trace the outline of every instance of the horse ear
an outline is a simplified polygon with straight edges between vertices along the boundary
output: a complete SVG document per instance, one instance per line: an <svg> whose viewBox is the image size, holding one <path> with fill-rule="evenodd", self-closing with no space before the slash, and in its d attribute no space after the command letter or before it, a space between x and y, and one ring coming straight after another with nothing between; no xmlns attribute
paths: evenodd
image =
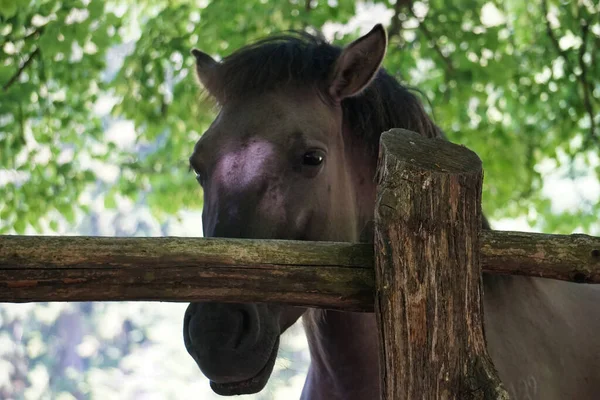
<svg viewBox="0 0 600 400"><path fill-rule="evenodd" d="M381 24L377 24L370 32L345 47L336 62L329 84L329 94L334 100L339 101L358 94L365 89L376 75L385 56L387 45L387 35L385 30Z"/></svg>
<svg viewBox="0 0 600 400"><path fill-rule="evenodd" d="M195 48L191 50L191 54L195 57L196 61L196 73L199 80L202 85L207 89L210 94L211 91L211 83L215 84L214 83L216 69L220 64L216 61L209 55Z"/></svg>

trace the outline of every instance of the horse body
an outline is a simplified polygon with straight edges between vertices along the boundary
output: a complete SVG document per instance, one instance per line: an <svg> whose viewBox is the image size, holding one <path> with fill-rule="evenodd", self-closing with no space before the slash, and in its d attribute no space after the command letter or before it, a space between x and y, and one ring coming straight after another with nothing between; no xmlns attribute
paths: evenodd
<svg viewBox="0 0 600 400"><path fill-rule="evenodd" d="M512 399L546 399L550 400L569 399L597 399L600 394L600 314L597 307L600 300L600 288L593 285L584 285L546 279L515 276L500 276L484 274L484 322L488 351L501 378Z"/></svg>
<svg viewBox="0 0 600 400"><path fill-rule="evenodd" d="M394 127L406 128L430 137L442 135L415 97L380 68L387 44L384 30L380 26L342 50L309 35L269 39L239 51L220 62L195 49L198 78L220 105L220 114L196 145L190 163L204 189L203 227L206 236L355 242L370 235L365 229L373 218L376 186L373 182L379 133ZM271 373L277 353L280 335L303 314L312 360L301 399L375 399L380 396L377 333L374 315L259 304L191 303L184 318L184 340L188 350L217 393L227 395L254 393L262 390ZM594 309L600 298L600 292L594 288L531 278L484 275L485 328L489 351L503 381L515 399L597 398L600 387L600 318Z"/></svg>

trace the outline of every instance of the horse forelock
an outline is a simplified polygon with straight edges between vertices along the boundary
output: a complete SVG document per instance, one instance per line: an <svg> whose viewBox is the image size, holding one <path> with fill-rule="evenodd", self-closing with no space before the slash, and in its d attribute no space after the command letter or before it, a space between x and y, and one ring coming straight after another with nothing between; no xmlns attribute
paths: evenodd
<svg viewBox="0 0 600 400"><path fill-rule="evenodd" d="M223 59L208 90L222 104L233 100L238 101L275 90L313 87L320 91L325 91L333 68L342 49L329 43L319 34L314 35L304 32L288 32L264 39L244 47ZM341 104L345 121L355 135L366 141L366 146L376 155L380 134L392 128L405 128L430 137L442 136L441 132L426 113L418 97L407 87L401 84L382 68L369 86L357 96L344 99Z"/></svg>

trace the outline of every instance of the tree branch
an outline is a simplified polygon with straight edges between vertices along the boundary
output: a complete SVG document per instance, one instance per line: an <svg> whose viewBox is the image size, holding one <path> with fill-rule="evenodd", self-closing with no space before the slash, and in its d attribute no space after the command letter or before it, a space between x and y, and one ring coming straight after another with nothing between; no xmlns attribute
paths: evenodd
<svg viewBox="0 0 600 400"><path fill-rule="evenodd" d="M397 0L394 6L394 15L388 33L389 38L400 35L403 25L399 19L399 15L405 7L413 17L418 19L415 14L413 8L413 0ZM424 21L419 21L419 26L418 28L432 45L434 49L444 63L446 75L453 75L455 72L455 68L450 58L445 55L434 38L433 35L425 25Z"/></svg>
<svg viewBox="0 0 600 400"><path fill-rule="evenodd" d="M545 24L547 34L554 47L557 52L565 61L565 68L568 74L574 75L581 86L583 94L583 104L587 114L590 118L590 135L585 141L587 146L591 140L600 144L600 139L596 136L595 129L594 113L592 101L590 94L590 84L587 80L587 69L583 57L585 53L587 45L587 40L589 29L589 25L585 18L580 15L581 9L577 16L580 21L581 27L581 35L582 43L579 49L578 56L578 65L581 70L580 74L576 74L575 67L568 57L568 53L560 47L559 41L555 35L548 18L548 7L547 0L542 0L541 4L543 17Z"/></svg>
<svg viewBox="0 0 600 400"><path fill-rule="evenodd" d="M446 73L452 75L456 72L453 64L450 58L443 53L437 42L434 37L425 24L425 20L419 22L418 29L421 31L428 41L432 44L434 49L444 63L446 67ZM413 17L418 19L413 9L413 5L412 0L408 0L406 4L408 5L409 10Z"/></svg>
<svg viewBox="0 0 600 400"><path fill-rule="evenodd" d="M388 33L389 39L395 36L399 36L402 29L402 24L399 19L399 15L404 5L410 8L412 4L411 0L396 0L396 2L394 5L394 13Z"/></svg>
<svg viewBox="0 0 600 400"><path fill-rule="evenodd" d="M450 58L443 53L437 42L431 33L425 25L424 21L421 21L419 25L419 29L433 46L434 49L446 66L446 72L451 75L455 75L455 69L453 64ZM412 7L411 10L412 13Z"/></svg>
<svg viewBox="0 0 600 400"><path fill-rule="evenodd" d="M587 43L589 31L589 25L585 18L579 18L581 22L581 35L582 43L579 49L578 60L580 70L581 68L580 81L582 85L584 106L590 119L590 129L588 138L585 139L586 147L591 142L595 142L596 144L600 144L600 140L596 133L596 128L594 119L595 115L590 93L589 84L587 80L587 67L584 60L584 56L587 48Z"/></svg>
<svg viewBox="0 0 600 400"><path fill-rule="evenodd" d="M3 85L3 91L7 91L19 78L25 69L30 65L34 58L38 56L40 52L40 48L36 48L29 56L28 58L12 77L9 79L7 83Z"/></svg>
<svg viewBox="0 0 600 400"><path fill-rule="evenodd" d="M542 0L541 4L543 17L545 23L546 29L547 34L553 45L558 54L563 58L569 74L574 74L574 68L569 58L568 57L568 53L560 48L559 42L555 35L548 18L548 9L547 0Z"/></svg>
<svg viewBox="0 0 600 400"><path fill-rule="evenodd" d="M43 26L36 29L30 33L26 35L20 37L14 38L6 37L5 39L0 46L1 47L3 47L6 43L10 42L14 43L22 40L26 41L34 37L37 39L43 32L45 27L46 26Z"/></svg>

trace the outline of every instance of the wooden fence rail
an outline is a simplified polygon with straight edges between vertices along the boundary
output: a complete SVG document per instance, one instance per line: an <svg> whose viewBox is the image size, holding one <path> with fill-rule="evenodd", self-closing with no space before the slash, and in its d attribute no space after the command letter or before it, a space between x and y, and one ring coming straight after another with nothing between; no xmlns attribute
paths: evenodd
<svg viewBox="0 0 600 400"><path fill-rule="evenodd" d="M0 302L93 301L153 300L158 301L197 301L201 300L271 302L357 311L373 312L374 274L374 252L372 244L240 239L156 237L152 238L72 237L48 236L0 236ZM526 275L589 283L600 283L600 238L583 235L553 235L517 232L483 231L480 238L481 265L484 272Z"/></svg>

